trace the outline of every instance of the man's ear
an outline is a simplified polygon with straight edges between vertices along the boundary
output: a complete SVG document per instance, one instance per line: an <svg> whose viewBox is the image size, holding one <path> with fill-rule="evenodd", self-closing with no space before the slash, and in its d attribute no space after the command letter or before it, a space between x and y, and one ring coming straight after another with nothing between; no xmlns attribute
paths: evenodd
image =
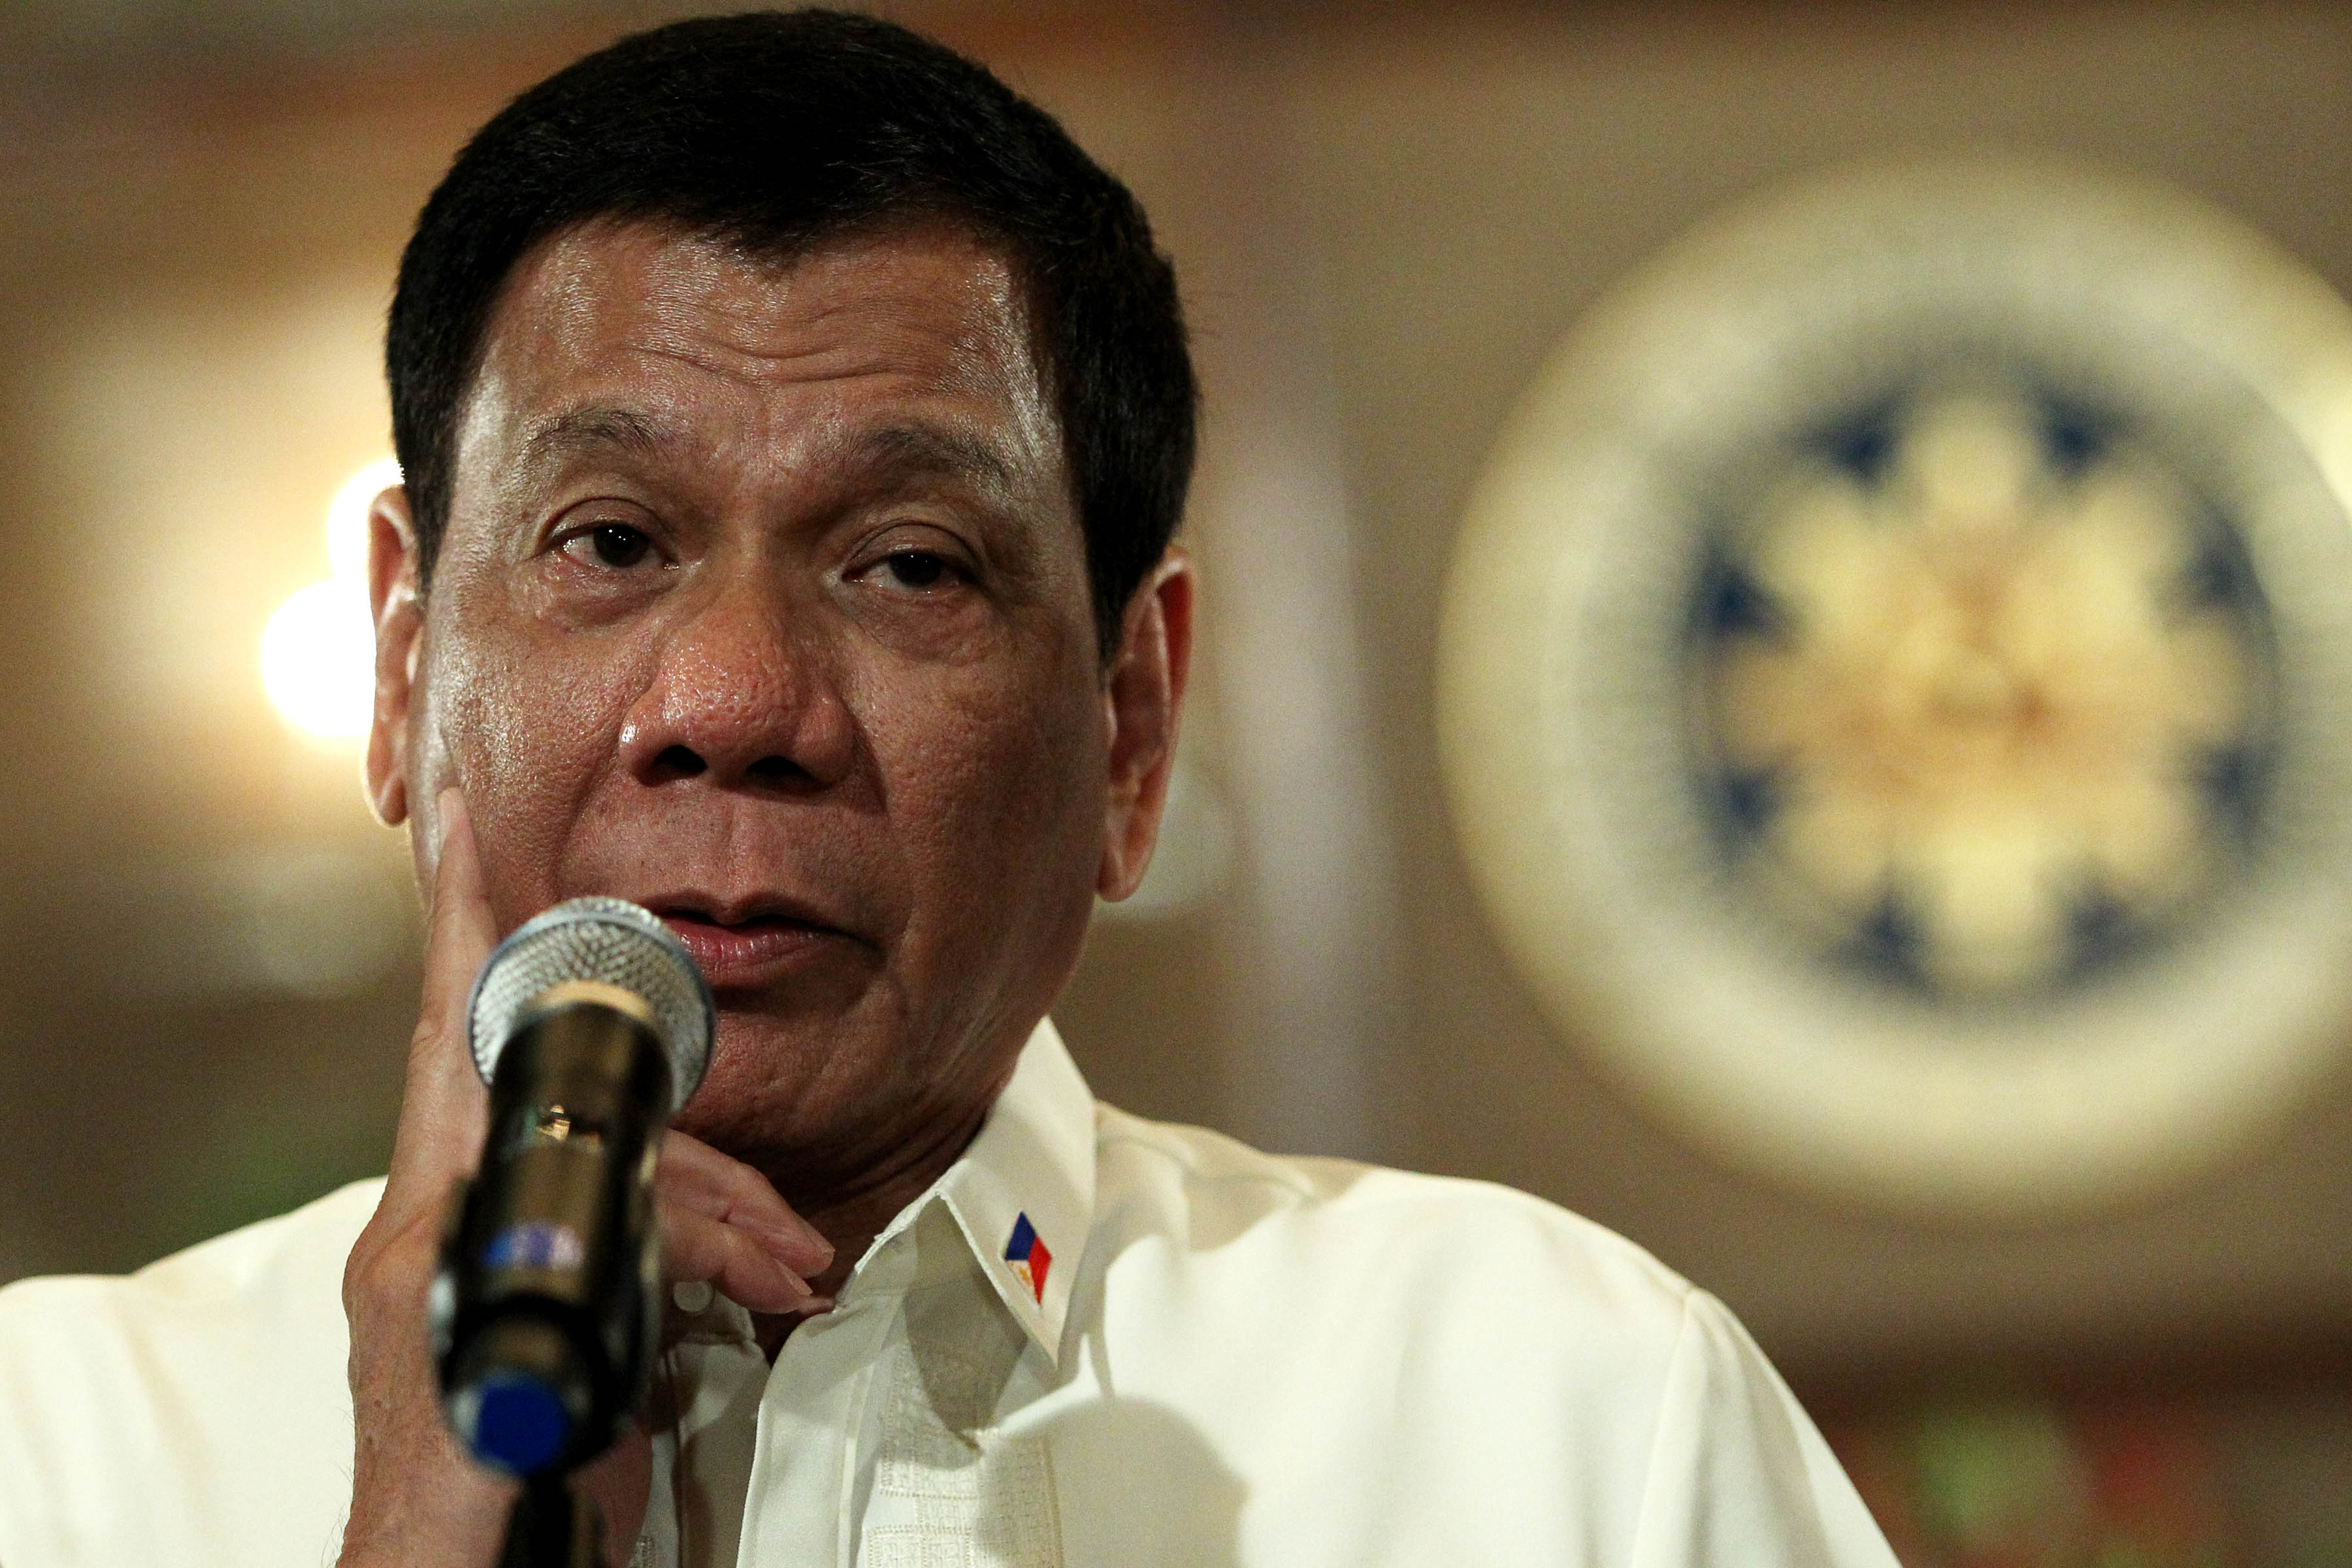
<svg viewBox="0 0 2352 1568"><path fill-rule="evenodd" d="M386 826L399 826L409 815L407 779L411 703L418 699L416 681L424 621L423 605L418 589L420 562L412 514L405 489L397 485L380 493L371 506L368 522L368 589L375 635L374 698L364 765L366 788L374 816Z"/></svg>
<svg viewBox="0 0 2352 1568"><path fill-rule="evenodd" d="M1150 858L1167 795L1192 649L1196 579L1192 560L1181 547L1171 546L1126 605L1119 642L1104 684L1104 702L1109 743L1104 850L1097 875L1097 893L1109 901L1125 899L1139 885Z"/></svg>

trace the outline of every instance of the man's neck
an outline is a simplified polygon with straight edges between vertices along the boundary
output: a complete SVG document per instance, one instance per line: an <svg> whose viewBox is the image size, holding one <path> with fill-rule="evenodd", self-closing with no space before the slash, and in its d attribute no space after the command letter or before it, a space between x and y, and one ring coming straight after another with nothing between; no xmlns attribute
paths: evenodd
<svg viewBox="0 0 2352 1568"><path fill-rule="evenodd" d="M834 1245L834 1261L811 1282L817 1297L830 1300L846 1282L851 1272L879 1234L910 1204L929 1189L969 1147L985 1121L992 1100L878 1181L835 1196L809 1198L794 1207ZM791 1332L808 1314L754 1314L755 1338L763 1352L772 1363ZM771 1182L777 1182L777 1173L769 1173Z"/></svg>

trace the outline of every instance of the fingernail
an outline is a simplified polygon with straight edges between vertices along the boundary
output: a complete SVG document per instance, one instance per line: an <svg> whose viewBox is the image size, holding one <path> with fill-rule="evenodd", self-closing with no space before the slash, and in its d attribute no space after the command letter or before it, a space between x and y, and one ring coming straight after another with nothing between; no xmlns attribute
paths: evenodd
<svg viewBox="0 0 2352 1568"><path fill-rule="evenodd" d="M804 1317L816 1315L831 1310L835 1304L831 1297L814 1296L787 1310L793 1315Z"/></svg>
<svg viewBox="0 0 2352 1568"><path fill-rule="evenodd" d="M771 1258L772 1266L780 1279L788 1296L803 1301L814 1296L814 1289L805 1279L782 1263Z"/></svg>
<svg viewBox="0 0 2352 1568"><path fill-rule="evenodd" d="M729 1222L747 1231L770 1252L780 1256L787 1252L798 1254L813 1252L818 1254L823 1261L830 1261L834 1253L832 1244L812 1226L794 1216L789 1224L740 1213L730 1214Z"/></svg>

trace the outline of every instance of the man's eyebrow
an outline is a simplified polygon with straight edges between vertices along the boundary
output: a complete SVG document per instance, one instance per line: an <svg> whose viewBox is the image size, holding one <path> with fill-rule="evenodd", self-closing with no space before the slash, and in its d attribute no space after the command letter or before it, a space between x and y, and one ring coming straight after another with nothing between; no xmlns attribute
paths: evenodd
<svg viewBox="0 0 2352 1568"><path fill-rule="evenodd" d="M854 483L886 486L907 479L927 478L965 481L1001 497L1019 489L1014 467L993 445L947 426L924 423L890 424L851 435L835 448L831 463ZM646 460L661 457L676 448L678 439L664 423L638 410L617 405L593 405L563 412L544 421L525 439L523 463L536 468L578 456L617 455Z"/></svg>
<svg viewBox="0 0 2352 1568"><path fill-rule="evenodd" d="M844 455L850 467L881 481L902 477L934 477L970 480L998 493L1011 493L1018 488L1013 468L1000 452L987 443L942 426L918 424L885 426L854 437Z"/></svg>
<svg viewBox="0 0 2352 1568"><path fill-rule="evenodd" d="M524 462L535 467L562 457L612 450L637 458L656 457L671 444L668 436L655 420L635 410L616 405L593 405L563 412L542 424L526 439Z"/></svg>

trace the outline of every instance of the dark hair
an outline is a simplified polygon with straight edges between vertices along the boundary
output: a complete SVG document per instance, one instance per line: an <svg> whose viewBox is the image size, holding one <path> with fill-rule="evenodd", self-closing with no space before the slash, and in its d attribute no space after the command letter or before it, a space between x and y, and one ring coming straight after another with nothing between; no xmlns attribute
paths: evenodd
<svg viewBox="0 0 2352 1568"><path fill-rule="evenodd" d="M1172 271L1132 194L1083 153L1056 122L975 63L895 25L853 14L808 10L686 20L627 37L568 67L520 96L475 134L425 205L401 263L385 342L394 440L414 509L422 577L428 578L451 504L456 418L479 363L488 321L507 276L530 248L557 232L595 218L665 222L728 241L751 255L792 258L830 236L898 220L946 217L1004 249L1028 295L1036 359L1058 413L1074 500L1083 527L1098 645L1108 657L1128 599L1160 556L1181 518L1193 459L1197 397Z"/></svg>

